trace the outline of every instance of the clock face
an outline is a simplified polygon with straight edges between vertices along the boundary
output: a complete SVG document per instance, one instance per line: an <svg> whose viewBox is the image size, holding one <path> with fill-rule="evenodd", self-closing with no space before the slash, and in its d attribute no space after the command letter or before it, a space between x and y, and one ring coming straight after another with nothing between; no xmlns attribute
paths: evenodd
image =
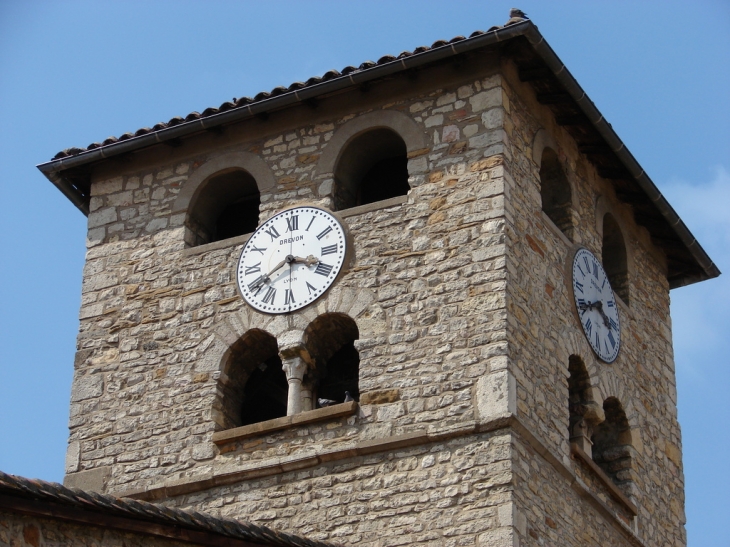
<svg viewBox="0 0 730 547"><path fill-rule="evenodd" d="M616 358L620 348L620 325L617 305L611 285L603 268L595 256L586 249L579 249L576 254L573 261L573 289L576 307L584 332L593 350L604 361L611 364Z"/></svg>
<svg viewBox="0 0 730 547"><path fill-rule="evenodd" d="M297 310L313 302L331 286L343 266L346 252L346 238L343 228L337 219L327 211L314 207L298 207L278 213L258 228L244 246L238 263L237 274L238 287L244 299L254 308L265 313L278 314Z"/></svg>

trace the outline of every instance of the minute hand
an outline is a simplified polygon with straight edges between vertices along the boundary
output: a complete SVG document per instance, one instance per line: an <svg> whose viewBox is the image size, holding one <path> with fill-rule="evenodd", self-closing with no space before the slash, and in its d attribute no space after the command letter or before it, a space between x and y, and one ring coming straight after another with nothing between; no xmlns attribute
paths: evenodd
<svg viewBox="0 0 730 547"><path fill-rule="evenodd" d="M593 307L598 310L603 319L603 321L606 327L610 330L611 328L610 320L603 310L603 306L602 301L599 300L595 303L594 303Z"/></svg>

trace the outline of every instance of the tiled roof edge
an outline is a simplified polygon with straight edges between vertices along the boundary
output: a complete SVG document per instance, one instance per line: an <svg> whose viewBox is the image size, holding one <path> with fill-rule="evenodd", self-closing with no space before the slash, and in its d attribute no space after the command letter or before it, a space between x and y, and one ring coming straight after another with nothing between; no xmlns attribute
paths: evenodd
<svg viewBox="0 0 730 547"><path fill-rule="evenodd" d="M413 52L404 52L396 57L387 55L379 59L377 63L365 62L359 68L347 67L340 72L330 71L320 78L311 78L305 83L295 83L286 88L276 88L269 93L261 92L252 99L239 99L247 104L221 112L206 109L207 117L193 112L185 118L173 118L175 125L164 127L138 130L134 135L126 134L110 143L91 149L67 149L74 152L64 156L36 166L85 214L89 214L87 197L70 181L59 175L59 171L83 165L227 123L243 120L265 112L290 106L311 98L436 61L520 36L524 36L584 113L657 208L703 271L705 275L687 276L672 281L671 289L721 275L720 271L614 131L542 36L538 29L528 18L519 22L472 33L468 38L458 36L449 41L438 40L430 46L417 47Z"/></svg>
<svg viewBox="0 0 730 547"><path fill-rule="evenodd" d="M0 495L9 495L72 507L83 510L184 528L189 530L208 533L246 541L282 547L332 547L336 544L306 539L302 537L274 530L266 527L225 518L218 518L195 511L188 511L137 500L65 487L60 484L6 474L0 471Z"/></svg>
<svg viewBox="0 0 730 547"><path fill-rule="evenodd" d="M376 62L367 61L356 68L349 66L340 71L330 70L321 77L310 78L306 83L296 82L287 88L278 87L271 91L258 93L254 98L238 98L235 104L228 102L220 106L231 105L226 108L207 108L203 113L193 112L184 118L176 117L165 123L157 124L151 128L142 128L133 133L126 133L119 137L111 137L100 143L93 143L86 148L70 148L57 153L53 160L37 165L42 172L60 171L183 136L223 124L242 120L264 112L296 104L308 99L422 65L444 58L505 40L524 33L527 27L537 28L528 20L505 27L493 27L488 32L476 31L468 38L458 36L448 41L440 40L429 46L418 47L412 52L405 51L396 57L388 55L382 57Z"/></svg>
<svg viewBox="0 0 730 547"><path fill-rule="evenodd" d="M684 277L673 282L670 288L676 288L699 281L720 276L720 271L660 191L594 104L533 24L523 33L532 46L598 132L668 223L704 272L707 277Z"/></svg>

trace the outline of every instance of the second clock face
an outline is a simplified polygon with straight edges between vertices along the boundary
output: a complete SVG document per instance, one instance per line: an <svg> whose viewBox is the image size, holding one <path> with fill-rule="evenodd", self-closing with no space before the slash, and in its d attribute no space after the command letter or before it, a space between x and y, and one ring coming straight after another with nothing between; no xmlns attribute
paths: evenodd
<svg viewBox="0 0 730 547"><path fill-rule="evenodd" d="M310 304L324 293L335 280L344 263L346 251L346 238L343 228L337 219L327 211L314 207L298 207L278 213L259 227L243 247L237 269L237 279L240 292L246 301L257 310L274 314L291 312Z"/></svg>
<svg viewBox="0 0 730 547"><path fill-rule="evenodd" d="M616 359L621 343L619 316L616 301L608 278L601 264L591 252L584 248L578 250L573 261L573 290L577 310L585 335L595 353L604 361L610 363Z"/></svg>

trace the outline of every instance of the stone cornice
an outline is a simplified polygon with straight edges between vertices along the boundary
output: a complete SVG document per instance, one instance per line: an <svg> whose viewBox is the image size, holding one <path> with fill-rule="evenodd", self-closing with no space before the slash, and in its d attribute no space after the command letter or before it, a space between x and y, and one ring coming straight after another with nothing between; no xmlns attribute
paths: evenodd
<svg viewBox="0 0 730 547"><path fill-rule="evenodd" d="M344 443L333 449L317 454L308 454L251 462L235 470L222 470L152 486L144 490L117 492L115 496L152 501L165 499L255 479L318 466L328 462L444 441L448 439L502 430L507 434L514 432L569 482L571 487L600 513L636 547L646 547L646 545L615 511L602 500L577 475L568 463L553 453L547 444L522 423L517 416L507 415L480 422L470 421L452 429L422 430L376 439ZM634 515L638 514L637 508L615 486L609 485L610 479L595 473L613 495ZM572 447L571 453L582 458Z"/></svg>

